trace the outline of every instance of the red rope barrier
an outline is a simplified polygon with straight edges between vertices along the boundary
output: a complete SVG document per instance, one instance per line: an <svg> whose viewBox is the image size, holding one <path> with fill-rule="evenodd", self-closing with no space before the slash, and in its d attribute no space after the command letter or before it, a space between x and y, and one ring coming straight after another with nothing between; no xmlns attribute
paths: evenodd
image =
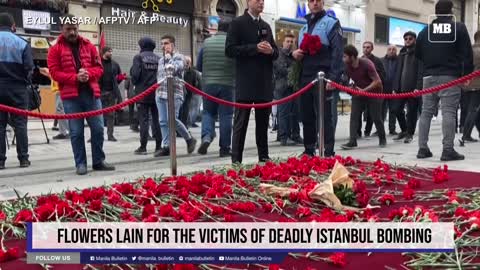
<svg viewBox="0 0 480 270"><path fill-rule="evenodd" d="M153 85L146 90L140 94L134 97L123 102L110 107L98 110L86 112L69 114L46 114L19 109L1 104L0 105L0 111L2 111L18 115L22 115L39 118L46 119L56 119L60 120L69 119L76 119L87 118L119 110L124 107L128 106L137 102L154 92L158 88L158 83Z"/></svg>
<svg viewBox="0 0 480 270"><path fill-rule="evenodd" d="M259 108L267 108L276 105L282 104L290 101L298 97L303 94L310 89L316 84L317 80L314 80L298 91L291 95L281 99L266 103L249 104L239 103L228 101L209 95L201 90L191 85L186 82L184 82L187 89L197 94L202 96L211 101L222 105L234 107L244 109Z"/></svg>
<svg viewBox="0 0 480 270"><path fill-rule="evenodd" d="M340 90L348 93L352 95L383 99L398 99L411 98L433 93L441 91L456 85L458 85L474 78L480 76L480 70L477 71L457 79L440 85L425 89L421 90L416 90L412 92L398 93L391 94L367 92L356 89L350 88L339 84L329 80L329 83L334 87Z"/></svg>

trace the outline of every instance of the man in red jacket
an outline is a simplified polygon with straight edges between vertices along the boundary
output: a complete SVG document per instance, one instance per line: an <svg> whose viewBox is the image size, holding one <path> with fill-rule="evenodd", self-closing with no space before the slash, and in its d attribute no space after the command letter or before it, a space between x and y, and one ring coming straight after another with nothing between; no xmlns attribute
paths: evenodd
<svg viewBox="0 0 480 270"><path fill-rule="evenodd" d="M48 65L52 78L59 83L60 93L66 114L92 111L97 110L102 108L98 81L102 74L103 70L100 57L94 45L88 40L78 35L78 25L71 24L74 15L66 15L65 23L62 27L62 35L59 36L56 44L50 48L48 55ZM86 118L91 131L92 164L93 170L115 170L115 167L105 162L105 155L103 149L104 136L103 115ZM84 119L71 119L69 122L70 136L76 167L76 172L79 176L87 174L87 163L84 133Z"/></svg>

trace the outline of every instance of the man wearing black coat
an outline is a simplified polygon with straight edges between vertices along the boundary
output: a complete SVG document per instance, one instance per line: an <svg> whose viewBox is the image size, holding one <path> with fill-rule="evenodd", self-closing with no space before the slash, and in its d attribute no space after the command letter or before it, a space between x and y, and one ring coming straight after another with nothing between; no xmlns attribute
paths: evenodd
<svg viewBox="0 0 480 270"><path fill-rule="evenodd" d="M135 95L141 94L157 82L157 74L159 58L160 58L154 51L156 44L154 40L149 37L144 37L139 40L140 53L135 56L133 60L133 64L130 71L131 80L135 87ZM150 123L149 117L150 113L152 117L152 132L156 142L155 152L160 151L162 138L160 128L158 111L155 101L155 91L137 103L138 117L140 128L140 147L133 152L138 155L143 155L148 153L146 148L148 140Z"/></svg>
<svg viewBox="0 0 480 270"><path fill-rule="evenodd" d="M101 92L102 107L105 108L111 107L116 104L117 100L121 99L121 96L118 85L119 81L117 76L121 74L121 70L119 64L112 59L112 49L109 47L103 47L102 50L102 65L104 69L102 76L99 81ZM115 116L115 112L105 114L105 118L107 125L107 129L108 141L118 141L113 135L114 129Z"/></svg>
<svg viewBox="0 0 480 270"><path fill-rule="evenodd" d="M398 58L398 70L392 87L397 93L406 92L412 92L416 89L422 89L423 83L423 64L415 57L416 35L413 31L409 31L404 34L404 40L405 46L400 51ZM404 143L410 143L413 139L417 123L419 106L421 105L421 97L414 97L416 98L411 98L395 100L393 102L394 106L393 111L403 132L397 137L393 140L399 140L404 139ZM407 113L406 118L404 110L407 104Z"/></svg>
<svg viewBox="0 0 480 270"><path fill-rule="evenodd" d="M278 49L275 43L270 26L260 18L260 14L263 10L264 6L264 0L248 0L248 8L243 15L233 20L227 35L225 52L228 57L235 58L236 62L236 83L235 96L236 102L248 104L270 102L273 98L273 87L272 83L273 69L273 62L279 55ZM243 154L245 140L250 114L250 109L236 109L235 113L234 122L232 144L232 163L241 163ZM256 142L258 151L259 161L262 162L269 160L268 149L268 128L270 108L263 109L255 109L256 131Z"/></svg>

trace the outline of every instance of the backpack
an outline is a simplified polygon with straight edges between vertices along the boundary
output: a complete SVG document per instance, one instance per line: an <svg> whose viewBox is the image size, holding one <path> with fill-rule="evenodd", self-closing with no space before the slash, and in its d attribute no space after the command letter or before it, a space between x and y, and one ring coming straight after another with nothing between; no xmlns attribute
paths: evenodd
<svg viewBox="0 0 480 270"><path fill-rule="evenodd" d="M40 94L38 85L31 85L27 86L27 95L29 99L28 102L28 108L30 111L39 109L41 104L41 96Z"/></svg>

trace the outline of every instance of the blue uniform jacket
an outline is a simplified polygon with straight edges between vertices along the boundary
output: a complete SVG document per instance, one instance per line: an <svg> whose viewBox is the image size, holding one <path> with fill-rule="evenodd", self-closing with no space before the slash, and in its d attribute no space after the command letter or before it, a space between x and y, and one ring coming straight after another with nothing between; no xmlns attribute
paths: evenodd
<svg viewBox="0 0 480 270"><path fill-rule="evenodd" d="M31 49L29 43L25 40L12 33L10 29L3 26L0 30L0 92L8 86L10 87L14 86L25 87L30 81L31 75L34 67Z"/></svg>
<svg viewBox="0 0 480 270"><path fill-rule="evenodd" d="M303 62L302 78L315 78L319 71L324 71L326 74L326 78L339 82L344 69L343 58L343 42L342 29L339 20L326 14L324 11L320 14L316 14L320 17L312 29L308 27L309 23L313 18L312 14L306 14L307 24L302 27L299 34L298 44L299 48L305 34L306 33L319 36L322 43L322 47L319 53L315 55L305 55Z"/></svg>

